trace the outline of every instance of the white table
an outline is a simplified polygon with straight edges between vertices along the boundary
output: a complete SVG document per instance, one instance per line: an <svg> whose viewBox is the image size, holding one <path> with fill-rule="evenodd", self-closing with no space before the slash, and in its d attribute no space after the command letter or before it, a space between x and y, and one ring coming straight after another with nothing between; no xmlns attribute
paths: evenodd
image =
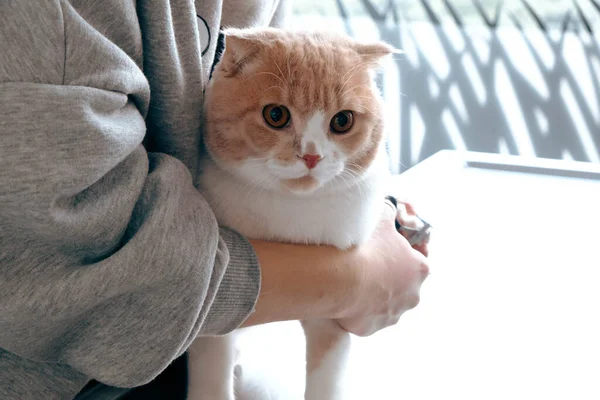
<svg viewBox="0 0 600 400"><path fill-rule="evenodd" d="M354 338L349 380L353 386L353 400L405 399L412 400L465 400L600 399L600 165L483 154L442 151L398 177L394 192L400 195L408 193L422 215L434 225L431 247L431 275L423 287L421 304L403 317L398 325L365 339ZM283 399L302 399L304 339L296 322L262 326L246 338L252 348L242 356L256 365L256 373L269 375L285 393Z"/></svg>

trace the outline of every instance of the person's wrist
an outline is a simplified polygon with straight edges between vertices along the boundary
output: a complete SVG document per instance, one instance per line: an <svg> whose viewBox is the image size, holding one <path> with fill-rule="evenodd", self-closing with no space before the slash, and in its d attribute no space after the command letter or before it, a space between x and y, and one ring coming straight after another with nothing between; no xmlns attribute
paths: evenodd
<svg viewBox="0 0 600 400"><path fill-rule="evenodd" d="M372 263L372 256L367 247L361 246L349 250L346 254L345 261L343 266L344 270L343 272L344 278L340 280L341 292L339 304L335 319L340 319L347 318L356 314L363 301L364 288L366 281L366 267Z"/></svg>
<svg viewBox="0 0 600 400"><path fill-rule="evenodd" d="M364 279L362 275L365 271L365 257L361 248L353 248L345 252L331 246L293 245L249 239L258 257L261 270L261 290L255 311L242 325L248 326L270 322L298 319L336 319L348 316L360 305L359 294L364 292L359 289Z"/></svg>

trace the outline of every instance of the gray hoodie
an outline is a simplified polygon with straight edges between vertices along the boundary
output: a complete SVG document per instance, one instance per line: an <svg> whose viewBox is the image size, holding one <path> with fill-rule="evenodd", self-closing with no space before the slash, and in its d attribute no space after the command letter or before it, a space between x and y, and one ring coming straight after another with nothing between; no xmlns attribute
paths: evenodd
<svg viewBox="0 0 600 400"><path fill-rule="evenodd" d="M251 245L237 233L218 227L214 215L194 187L197 170L203 94L216 53L220 26L279 25L286 14L277 0L237 2L176 0L1 0L0 11L0 399L72 399L91 378L116 387L133 387L149 382L185 351L196 336L227 333L241 324L253 310L260 285L260 271Z"/></svg>

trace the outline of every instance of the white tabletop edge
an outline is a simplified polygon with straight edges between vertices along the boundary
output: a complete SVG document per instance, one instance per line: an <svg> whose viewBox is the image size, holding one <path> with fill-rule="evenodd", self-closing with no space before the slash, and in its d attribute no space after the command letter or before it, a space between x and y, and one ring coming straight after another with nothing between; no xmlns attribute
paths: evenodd
<svg viewBox="0 0 600 400"><path fill-rule="evenodd" d="M555 175L578 178L600 180L600 164L588 162L519 156L468 151L443 150L434 154L401 174L408 177L414 174L422 175L435 166L442 168L447 172L458 169L471 168L489 169L550 175Z"/></svg>

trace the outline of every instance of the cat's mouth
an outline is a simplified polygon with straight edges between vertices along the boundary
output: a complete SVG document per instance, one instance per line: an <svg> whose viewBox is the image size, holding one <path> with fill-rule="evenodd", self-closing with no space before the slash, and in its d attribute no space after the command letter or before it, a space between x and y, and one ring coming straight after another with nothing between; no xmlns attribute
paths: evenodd
<svg viewBox="0 0 600 400"><path fill-rule="evenodd" d="M286 187L291 191L295 193L309 193L315 189L319 186L319 181L313 176L309 172L307 174L299 178L282 180L282 184Z"/></svg>

